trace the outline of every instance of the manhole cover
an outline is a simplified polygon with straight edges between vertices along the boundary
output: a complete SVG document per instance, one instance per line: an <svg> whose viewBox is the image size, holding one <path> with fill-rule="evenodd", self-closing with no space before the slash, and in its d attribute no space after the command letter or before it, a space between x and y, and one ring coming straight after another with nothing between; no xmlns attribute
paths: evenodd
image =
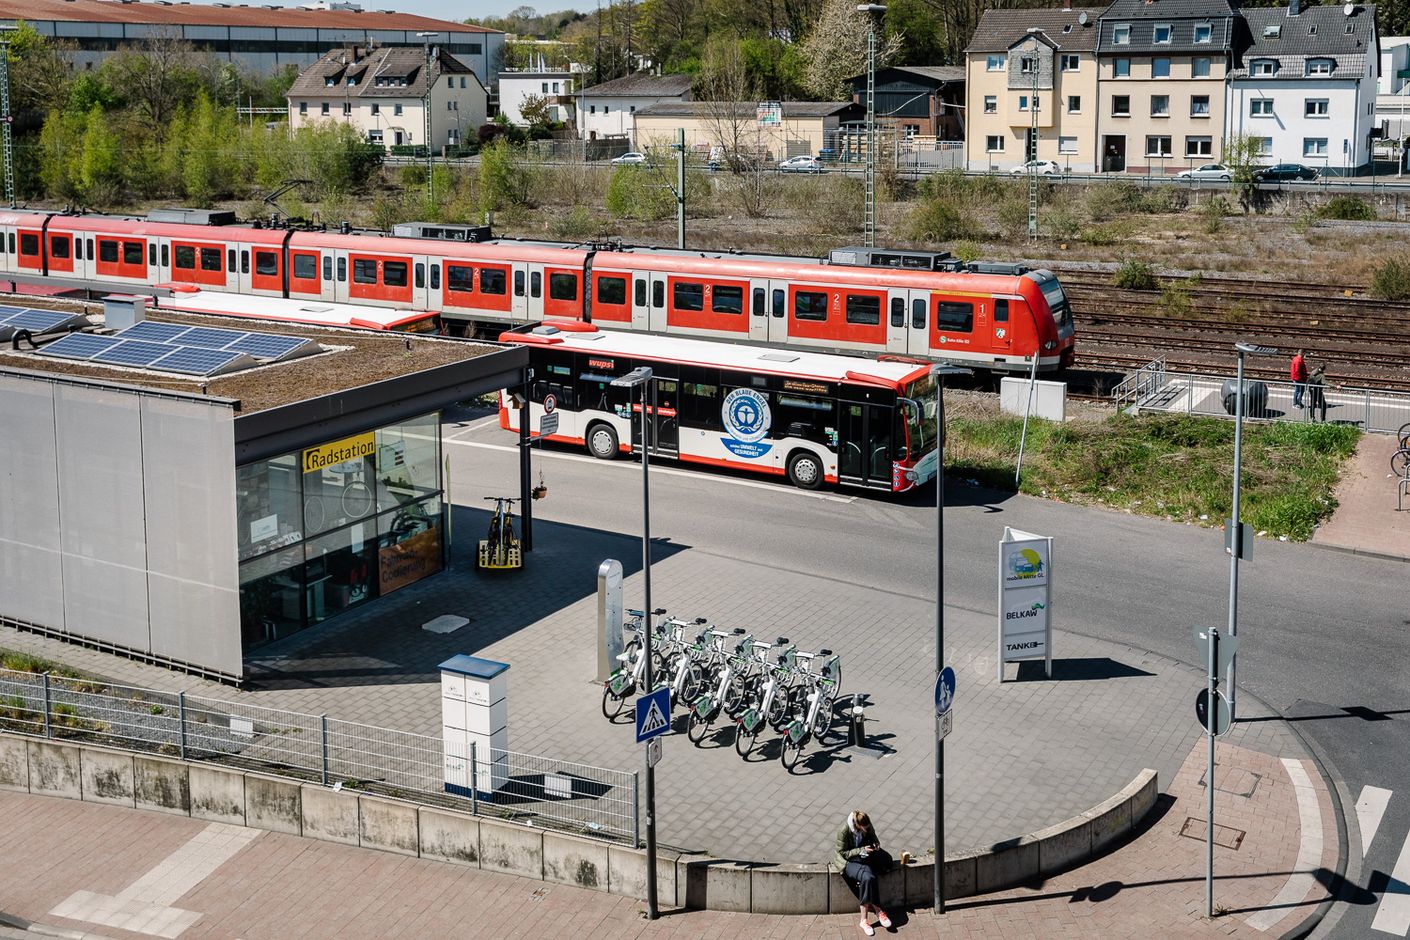
<svg viewBox="0 0 1410 940"><path fill-rule="evenodd" d="M1214 828L1214 840L1215 844L1235 850L1239 849L1246 834L1245 831L1216 824ZM1179 834L1202 842L1206 840L1207 829L1206 820L1187 817Z"/></svg>
<svg viewBox="0 0 1410 940"><path fill-rule="evenodd" d="M441 634L449 634L468 624L470 620L462 616L448 615L442 615L422 625L422 629L429 632Z"/></svg>
<svg viewBox="0 0 1410 940"><path fill-rule="evenodd" d="M1262 780L1263 775L1242 769L1233 769L1226 771L1219 769L1216 764L1216 776L1215 787L1216 791L1242 797L1251 797ZM1207 771L1200 776L1199 785L1204 788Z"/></svg>

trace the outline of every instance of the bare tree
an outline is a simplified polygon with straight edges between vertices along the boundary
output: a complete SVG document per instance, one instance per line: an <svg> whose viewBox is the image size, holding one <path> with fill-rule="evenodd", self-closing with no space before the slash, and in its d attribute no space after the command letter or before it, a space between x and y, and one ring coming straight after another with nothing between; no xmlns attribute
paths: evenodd
<svg viewBox="0 0 1410 940"><path fill-rule="evenodd" d="M859 12L855 0L825 0L818 20L801 47L805 63L805 85L824 100L846 100L852 96L846 80L866 71L869 27L866 14ZM877 60L878 67L891 61L901 48L902 38L898 33L878 37Z"/></svg>
<svg viewBox="0 0 1410 940"><path fill-rule="evenodd" d="M105 64L111 83L122 91L159 135L163 132L180 103L188 99L200 81L197 58L190 44L182 40L178 27L160 26L155 28L136 46L125 48Z"/></svg>

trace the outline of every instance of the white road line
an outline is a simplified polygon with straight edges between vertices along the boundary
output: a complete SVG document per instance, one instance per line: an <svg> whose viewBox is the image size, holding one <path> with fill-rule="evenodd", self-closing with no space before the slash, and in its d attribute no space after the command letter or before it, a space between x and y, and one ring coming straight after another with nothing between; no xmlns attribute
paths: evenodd
<svg viewBox="0 0 1410 940"><path fill-rule="evenodd" d="M1374 930L1404 937L1410 932L1410 833L1408 833L1371 925Z"/></svg>
<svg viewBox="0 0 1410 940"><path fill-rule="evenodd" d="M663 467L653 464L653 473L686 477L704 482L710 482L763 489L777 493L843 503L854 503L858 497L805 491L794 487L787 487L751 480L714 476L671 467ZM623 462L611 462L584 455L558 453L547 450L540 450L539 457L587 463L611 470L624 470L634 468L634 464ZM515 453L520 449L516 446L447 439L446 444Z"/></svg>
<svg viewBox="0 0 1410 940"><path fill-rule="evenodd" d="M1313 873L1321 865L1323 850L1322 819L1316 792L1302 762L1284 758L1282 762L1292 782L1297 801L1300 825L1300 842L1298 854L1291 872L1278 893L1268 906L1248 916L1245 921L1256 930L1265 931L1285 918L1289 912L1289 908L1302 902L1317 883Z"/></svg>
<svg viewBox="0 0 1410 940"><path fill-rule="evenodd" d="M1364 859L1367 855L1382 818L1393 791L1373 786L1364 786L1355 806Z"/></svg>
<svg viewBox="0 0 1410 940"><path fill-rule="evenodd" d="M498 415L492 415L460 429L456 433L445 436L447 440L454 440L488 425L498 423L499 419Z"/></svg>

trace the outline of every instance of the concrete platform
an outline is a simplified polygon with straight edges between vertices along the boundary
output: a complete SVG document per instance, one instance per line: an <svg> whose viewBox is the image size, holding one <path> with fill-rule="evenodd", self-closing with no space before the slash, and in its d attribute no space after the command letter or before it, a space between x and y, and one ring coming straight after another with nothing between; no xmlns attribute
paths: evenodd
<svg viewBox="0 0 1410 940"><path fill-rule="evenodd" d="M1410 395L1385 392L1329 388L1323 393L1327 403L1326 422L1351 424L1371 432L1392 432L1410 421ZM1223 406L1221 394L1224 377L1167 373L1162 384L1138 403L1139 410L1149 412L1182 413L1226 417L1233 417ZM1291 382L1264 382L1268 390L1266 406L1261 413L1247 413L1251 420L1274 420L1304 423L1312 420L1306 409L1293 406L1294 387Z"/></svg>
<svg viewBox="0 0 1410 940"><path fill-rule="evenodd" d="M1410 561L1410 498L1403 500L1404 510L1397 510L1397 480L1391 472L1390 461L1396 450L1396 440L1390 435L1364 435L1356 454L1348 464L1335 493L1338 506L1331 519L1318 528L1311 540L1312 544L1364 554L1386 556Z"/></svg>

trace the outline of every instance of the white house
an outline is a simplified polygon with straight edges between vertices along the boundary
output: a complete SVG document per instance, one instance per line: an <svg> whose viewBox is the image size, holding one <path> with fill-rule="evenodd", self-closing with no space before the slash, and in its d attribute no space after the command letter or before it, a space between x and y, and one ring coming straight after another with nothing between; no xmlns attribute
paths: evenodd
<svg viewBox="0 0 1410 940"><path fill-rule="evenodd" d="M387 146L426 144L428 56L422 48L387 47L371 49L356 46L329 52L300 74L286 94L291 130L318 121L342 121L356 128L369 142ZM443 49L432 47L429 62L430 87L431 143L436 150L474 139L478 129L487 119L487 91L473 71Z"/></svg>
<svg viewBox="0 0 1410 940"><path fill-rule="evenodd" d="M585 140L613 137L627 137L630 146L636 146L634 135L634 113L650 105L662 102L679 102L691 100L691 75L658 76L647 73L637 73L580 90L577 103L577 124L579 136Z"/></svg>
<svg viewBox="0 0 1410 940"><path fill-rule="evenodd" d="M1300 8L1299 0L1293 0L1288 8L1245 8L1239 12L1252 36L1229 75L1227 94L1228 135L1256 138L1264 163L1299 163L1332 175L1355 173L1371 163L1371 130L1379 125L1375 112L1379 55L1373 8L1353 4Z"/></svg>
<svg viewBox="0 0 1410 940"><path fill-rule="evenodd" d="M545 70L505 71L500 72L499 89L499 111L511 124L522 125L529 123L523 118L521 107L525 100L531 97L544 97L550 106L551 120L559 122L572 122L576 116L574 92L578 75L567 71Z"/></svg>

